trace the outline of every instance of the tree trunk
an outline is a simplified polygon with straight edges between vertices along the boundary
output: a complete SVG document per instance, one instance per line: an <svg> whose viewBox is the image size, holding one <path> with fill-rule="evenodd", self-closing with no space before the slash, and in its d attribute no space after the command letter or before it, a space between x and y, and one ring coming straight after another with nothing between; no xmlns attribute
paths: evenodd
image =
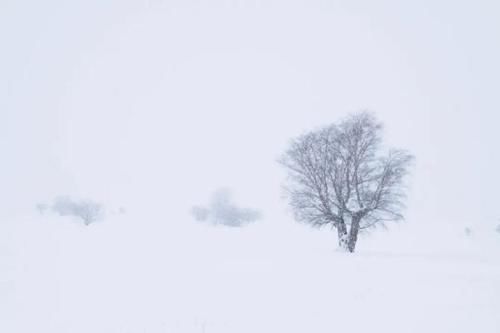
<svg viewBox="0 0 500 333"><path fill-rule="evenodd" d="M349 232L348 242L347 247L349 252L351 252L351 253L355 251L356 244L358 236L361 218L361 215L355 214L352 218L350 231Z"/></svg>
<svg viewBox="0 0 500 333"><path fill-rule="evenodd" d="M338 240L340 248L347 251L348 249L348 237L347 228L345 223L343 220L337 224Z"/></svg>

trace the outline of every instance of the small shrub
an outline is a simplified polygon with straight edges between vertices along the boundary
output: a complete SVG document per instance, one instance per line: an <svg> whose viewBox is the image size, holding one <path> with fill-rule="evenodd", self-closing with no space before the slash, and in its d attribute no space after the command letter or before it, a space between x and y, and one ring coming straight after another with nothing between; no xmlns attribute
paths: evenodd
<svg viewBox="0 0 500 333"><path fill-rule="evenodd" d="M44 214L46 213L49 208L49 205L44 203L40 203L36 205L36 208L39 213L43 215Z"/></svg>
<svg viewBox="0 0 500 333"><path fill-rule="evenodd" d="M235 227L240 227L253 222L261 218L261 213L257 210L246 208L240 208L233 203L231 199L231 194L229 190L223 189L215 192L210 203L209 208L201 206L193 206L190 212L197 221L209 221L216 225L218 224Z"/></svg>
<svg viewBox="0 0 500 333"><path fill-rule="evenodd" d="M88 225L101 219L104 213L104 208L102 205L91 200L81 200L77 201L68 197L58 197L54 202L51 208L53 212L58 214L61 216L74 216L82 219L85 225Z"/></svg>
<svg viewBox="0 0 500 333"><path fill-rule="evenodd" d="M206 208L201 206L193 206L191 210L191 213L196 220L199 221L205 221L208 219L209 215L209 209Z"/></svg>

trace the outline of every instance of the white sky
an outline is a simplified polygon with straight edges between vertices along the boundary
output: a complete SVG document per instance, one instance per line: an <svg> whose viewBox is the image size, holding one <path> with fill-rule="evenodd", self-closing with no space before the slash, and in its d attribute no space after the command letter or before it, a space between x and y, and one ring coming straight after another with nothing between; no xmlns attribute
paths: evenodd
<svg viewBox="0 0 500 333"><path fill-rule="evenodd" d="M204 201L217 186L233 187L245 206L261 207L268 216L284 216L285 203L280 197L283 173L275 161L291 137L311 128L337 120L349 112L364 109L374 110L385 124L389 144L409 149L417 156L408 208L408 220L422 222L464 222L493 221L500 217L498 196L500 164L498 122L500 118L500 3L496 1L164 1L0 1L0 187L0 216L17 213L61 193L88 196L138 209L170 206L181 214L189 205Z"/></svg>

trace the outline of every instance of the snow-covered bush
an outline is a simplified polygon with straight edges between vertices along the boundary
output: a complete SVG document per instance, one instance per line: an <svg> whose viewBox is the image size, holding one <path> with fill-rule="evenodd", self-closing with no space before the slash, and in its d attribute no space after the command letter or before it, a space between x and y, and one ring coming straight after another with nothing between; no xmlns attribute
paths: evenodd
<svg viewBox="0 0 500 333"><path fill-rule="evenodd" d="M44 203L40 203L36 205L36 207L37 211L41 214L45 214L49 208L50 208L48 204Z"/></svg>
<svg viewBox="0 0 500 333"><path fill-rule="evenodd" d="M197 221L206 221L208 220L214 224L220 224L228 226L239 227L256 221L261 218L260 212L256 210L247 208L241 208L234 204L231 199L231 195L230 191L226 189L222 189L215 192L210 203L209 207L195 206L191 209L191 213Z"/></svg>
<svg viewBox="0 0 500 333"><path fill-rule="evenodd" d="M51 209L54 213L56 213L62 216L74 216L82 219L86 226L92 223L97 221L103 217L104 211L104 207L100 204L91 200L75 200L69 197L59 197L54 200L53 206L52 204Z"/></svg>
<svg viewBox="0 0 500 333"><path fill-rule="evenodd" d="M196 220L199 221L205 221L208 219L209 215L209 209L206 208L201 206L193 206L191 210L191 213Z"/></svg>

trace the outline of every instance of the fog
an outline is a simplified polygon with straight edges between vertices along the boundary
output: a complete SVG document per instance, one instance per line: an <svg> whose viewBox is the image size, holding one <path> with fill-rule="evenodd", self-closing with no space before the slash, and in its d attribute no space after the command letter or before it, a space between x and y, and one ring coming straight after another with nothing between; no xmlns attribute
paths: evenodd
<svg viewBox="0 0 500 333"><path fill-rule="evenodd" d="M499 185L500 160L496 144L500 136L495 130L499 104L496 92L499 74L498 3L483 1L472 4L428 1L415 4L327 1L291 2L233 1L91 1L67 3L62 1L31 2L3 1L0 10L1 19L0 142L2 151L1 196L3 215L19 212L48 197L69 192L139 207L156 205L182 207L203 199L218 186L229 186L250 203L281 215L286 208L280 197L282 173L275 161L291 137L313 128L336 121L349 112L365 109L374 111L385 124L388 143L411 150L417 158L407 219L416 223L459 220L463 222L491 221L498 217L496 190Z"/></svg>
<svg viewBox="0 0 500 333"><path fill-rule="evenodd" d="M500 3L495 1L217 1L107 0L67 1L0 1L0 295L0 328L20 332L163 332L167 326L174 332L332 331L332 326L345 332L366 331L365 323L388 332L415 331L498 331L498 266L498 236L483 246L478 229L496 237L493 227L499 223L500 156L499 151ZM335 236L328 228L315 233L295 223L283 194L284 169L276 162L294 136L340 120L356 111L371 110L384 124L386 145L407 149L414 155L403 227L389 225L389 231L376 231L361 242L361 255L351 258L335 253ZM228 230L222 226L193 228L192 206L209 204L213 193L221 188L231 189L236 207L255 209L263 219L248 228ZM36 209L61 197L88 199L105 205L108 215L102 222L79 228L63 216L37 214ZM339 327L330 317L334 312L348 319ZM384 320L387 313L395 313L389 327ZM436 254L443 243L449 254ZM354 317L359 308L367 320ZM340 293L330 286L345 285ZM368 285L365 276L375 277Z"/></svg>

